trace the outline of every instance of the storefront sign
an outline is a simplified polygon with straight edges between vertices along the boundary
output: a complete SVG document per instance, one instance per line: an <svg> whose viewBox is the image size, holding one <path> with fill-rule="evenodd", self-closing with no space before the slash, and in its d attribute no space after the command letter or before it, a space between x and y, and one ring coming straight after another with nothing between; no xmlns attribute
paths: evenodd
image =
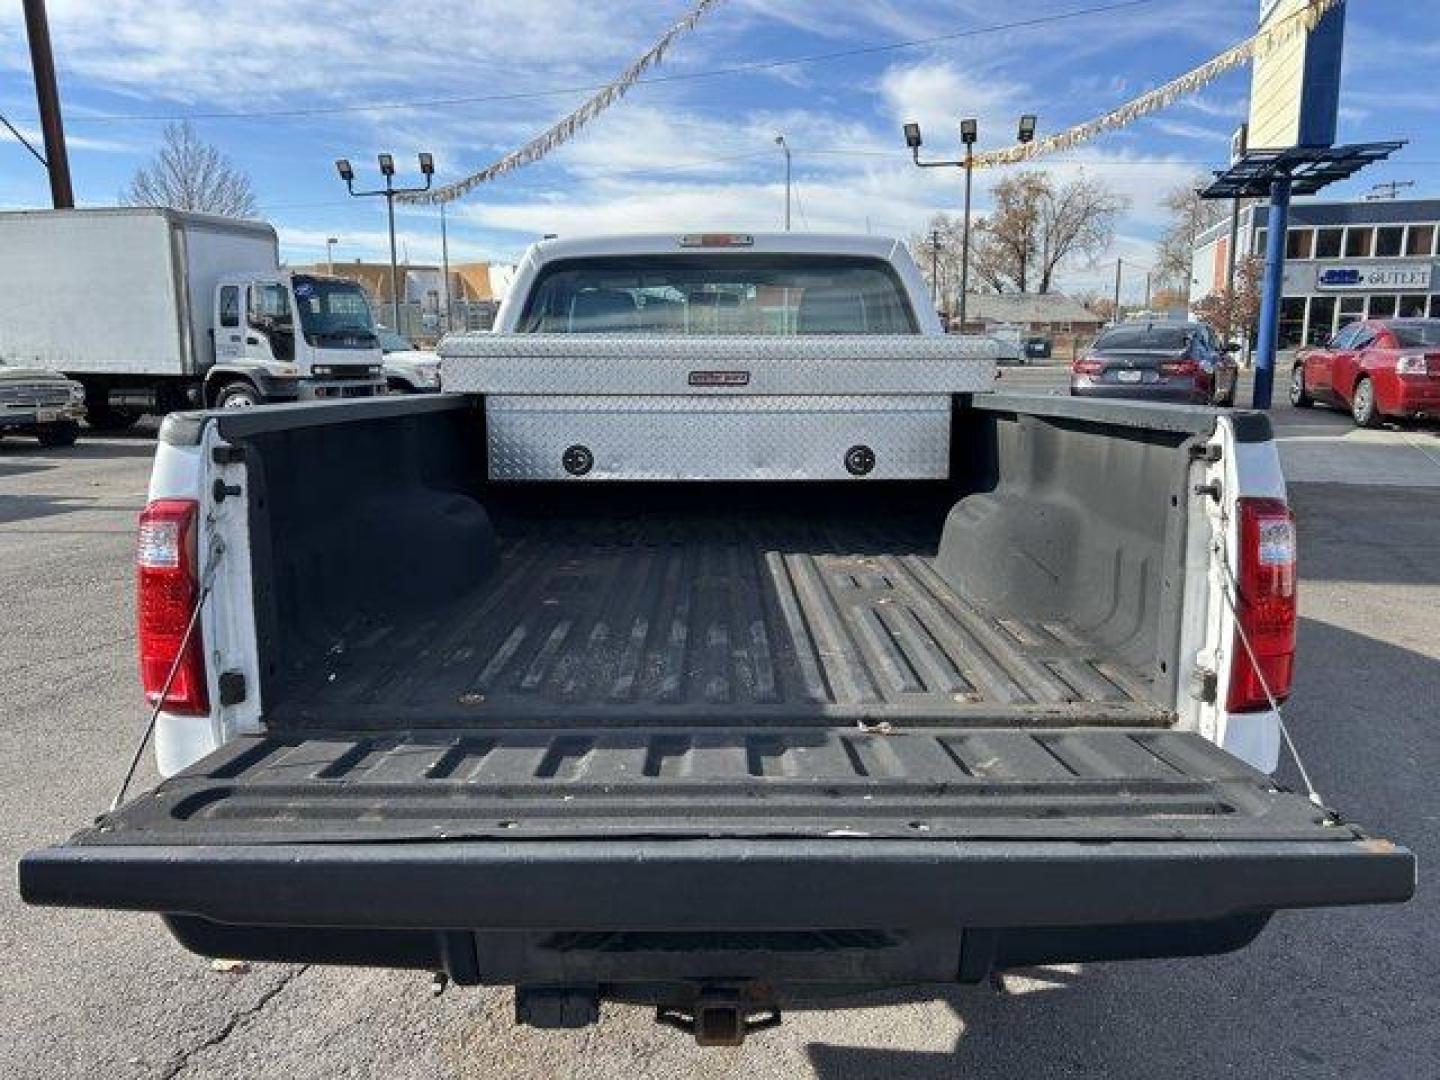
<svg viewBox="0 0 1440 1080"><path fill-rule="evenodd" d="M1359 264L1321 267L1316 269L1316 289L1323 291L1428 291L1431 284L1431 263L1396 265Z"/></svg>

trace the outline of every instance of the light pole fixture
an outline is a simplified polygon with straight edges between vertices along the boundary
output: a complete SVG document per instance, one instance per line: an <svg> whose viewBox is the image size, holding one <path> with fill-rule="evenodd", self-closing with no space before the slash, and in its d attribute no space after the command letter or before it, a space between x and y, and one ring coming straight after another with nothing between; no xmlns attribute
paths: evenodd
<svg viewBox="0 0 1440 1080"><path fill-rule="evenodd" d="M973 148L978 139L978 122L976 118L962 118L959 127L960 138L964 149L964 157L958 160L934 161L921 161L920 152L923 141L919 123L911 121L903 125L904 137L915 165L923 168L938 167L962 167L965 173L964 206L962 229L962 259L958 317L961 332L964 332L966 318L970 237L970 217L973 165ZM1037 124L1036 114L1023 114L1020 118L1017 139L1022 143L1033 141Z"/></svg>
<svg viewBox="0 0 1440 1080"><path fill-rule="evenodd" d="M923 141L919 124L913 121L904 123L903 128L906 145L911 151L913 163L920 167L961 167L965 170L964 209L962 225L962 258L958 317L960 330L963 334L966 320L968 283L970 216L973 164L973 147L978 138L978 121L974 118L963 118L960 124L960 137L965 150L963 159L946 161L921 161L920 152Z"/></svg>
<svg viewBox="0 0 1440 1080"><path fill-rule="evenodd" d="M791 230L791 151L783 134L777 134L774 139L775 144L782 150L785 160L785 206L784 227L787 232Z"/></svg>
<svg viewBox="0 0 1440 1080"><path fill-rule="evenodd" d="M364 191L355 191L354 186L354 170L348 159L338 159L335 164L338 175L346 183L348 193L354 197L382 196L386 199L389 235L392 296L392 330L400 332L400 297L394 214L394 199L396 195L417 193L429 190L432 184L434 168L432 154L422 152L418 156L420 169L425 178L424 186L398 187L394 185L395 165L393 156L389 153L379 153L378 158L379 169L385 180L385 187Z"/></svg>

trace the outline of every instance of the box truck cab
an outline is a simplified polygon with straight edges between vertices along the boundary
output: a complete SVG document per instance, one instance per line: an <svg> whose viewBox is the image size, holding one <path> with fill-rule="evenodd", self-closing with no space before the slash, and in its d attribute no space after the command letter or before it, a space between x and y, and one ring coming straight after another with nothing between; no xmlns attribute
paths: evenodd
<svg viewBox="0 0 1440 1080"><path fill-rule="evenodd" d="M85 386L85 417L91 426L105 431L131 426L142 414L205 406L242 406L281 401L367 397L383 391L382 356L366 296L354 282L288 272L281 267L276 232L268 223L160 208L128 208L5 212L0 219L0 358L11 364L57 370Z"/></svg>
<svg viewBox="0 0 1440 1080"><path fill-rule="evenodd" d="M383 357L367 297L357 284L343 279L305 274L284 273L274 276L221 279L214 296L214 363L206 377L205 402L218 407L246 407L267 401L373 396L382 377Z"/></svg>

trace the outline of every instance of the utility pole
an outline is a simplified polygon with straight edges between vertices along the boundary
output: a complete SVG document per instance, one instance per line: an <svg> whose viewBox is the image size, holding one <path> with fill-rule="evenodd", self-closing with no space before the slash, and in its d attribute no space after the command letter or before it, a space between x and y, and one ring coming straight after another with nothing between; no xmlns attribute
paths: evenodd
<svg viewBox="0 0 1440 1080"><path fill-rule="evenodd" d="M400 302L399 279L394 218L394 197L399 194L419 193L430 189L434 173L433 155L422 151L418 156L420 168L425 178L425 184L419 187L395 188L393 181L395 169L393 156L389 153L379 153L378 158L379 168L385 180L385 188L356 192L353 187L354 171L348 159L338 159L335 164L340 178L346 183L349 194L354 197L380 196L386 198L389 233L390 259L392 294L392 329L400 333Z"/></svg>
<svg viewBox="0 0 1440 1080"><path fill-rule="evenodd" d="M440 206L440 216L442 247L442 271L445 308L445 328L447 333L452 330L451 307L452 303L451 286L448 253L448 238L446 220L446 203L442 202Z"/></svg>
<svg viewBox="0 0 1440 1080"><path fill-rule="evenodd" d="M1145 300L1144 309L1148 312L1151 306L1152 286L1152 272L1147 269L1145 277Z"/></svg>
<svg viewBox="0 0 1440 1080"><path fill-rule="evenodd" d="M785 160L785 203L784 226L785 231L791 231L791 152L784 135L775 135L775 143L783 152Z"/></svg>
<svg viewBox="0 0 1440 1080"><path fill-rule="evenodd" d="M940 248L940 231L936 228L932 233L932 271L931 275L932 295L932 306L939 310L939 283L938 260Z"/></svg>
<svg viewBox="0 0 1440 1080"><path fill-rule="evenodd" d="M60 209L74 208L74 201L47 15L44 0L24 0L23 4L39 115L45 146L45 162L49 176L53 208Z"/></svg>

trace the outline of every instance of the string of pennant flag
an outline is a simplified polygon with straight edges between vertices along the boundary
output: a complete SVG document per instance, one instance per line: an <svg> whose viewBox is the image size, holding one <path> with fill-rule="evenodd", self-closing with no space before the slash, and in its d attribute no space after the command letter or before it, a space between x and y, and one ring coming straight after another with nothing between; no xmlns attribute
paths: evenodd
<svg viewBox="0 0 1440 1080"><path fill-rule="evenodd" d="M1196 92L1226 72L1276 50L1299 35L1311 33L1323 17L1346 0L1311 0L1302 8L1259 29L1254 35L1227 49L1192 70L1089 121L1041 139L975 155L973 161L976 169L1014 164L1076 148L1109 131L1121 129ZM397 202L439 204L459 200L480 185L548 156L551 152L573 139L584 127L623 98L648 70L660 63L676 40L691 30L723 0L699 0L686 15L666 30L656 42L613 80L544 132L482 169L456 181L425 192L397 196Z"/></svg>

